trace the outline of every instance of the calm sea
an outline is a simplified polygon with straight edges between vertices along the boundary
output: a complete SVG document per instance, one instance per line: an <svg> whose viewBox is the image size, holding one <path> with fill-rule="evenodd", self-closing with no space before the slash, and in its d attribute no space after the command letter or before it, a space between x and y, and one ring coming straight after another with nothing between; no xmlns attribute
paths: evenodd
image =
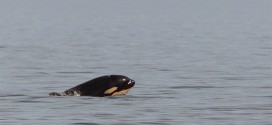
<svg viewBox="0 0 272 125"><path fill-rule="evenodd" d="M116 0L112 1L88 0L0 0L0 125L7 125L107 125L150 125L154 124L169 125L272 125L272 18L272 0L133 0ZM125 75L135 80L136 84L127 96L109 97L49 97L48 93L55 91L62 91L101 75L118 74Z"/></svg>

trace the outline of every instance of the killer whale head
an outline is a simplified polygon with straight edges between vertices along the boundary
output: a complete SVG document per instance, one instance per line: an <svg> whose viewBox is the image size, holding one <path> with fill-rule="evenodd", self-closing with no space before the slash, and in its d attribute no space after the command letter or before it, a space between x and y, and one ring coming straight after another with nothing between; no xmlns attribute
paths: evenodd
<svg viewBox="0 0 272 125"><path fill-rule="evenodd" d="M76 86L65 91L61 93L57 93L55 92L48 94L51 96L96 96L100 97L107 96L111 96L124 95L135 85L135 81L131 79L126 76L122 75L109 75L105 76L102 76L83 83Z"/></svg>
<svg viewBox="0 0 272 125"><path fill-rule="evenodd" d="M104 90L104 95L116 96L117 95L124 95L135 85L135 81L125 76L119 75L110 75L112 76L108 76L112 79L113 82L109 82L114 84L109 85L111 86L109 87L105 87L108 89Z"/></svg>

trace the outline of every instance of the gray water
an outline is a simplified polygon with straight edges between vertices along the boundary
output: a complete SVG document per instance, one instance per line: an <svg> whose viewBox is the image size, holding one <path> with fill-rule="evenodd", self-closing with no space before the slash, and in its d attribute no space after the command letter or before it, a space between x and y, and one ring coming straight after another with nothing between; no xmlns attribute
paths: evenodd
<svg viewBox="0 0 272 125"><path fill-rule="evenodd" d="M272 125L272 37L271 0L182 0L117 0L113 1L63 0L46 0L42 1L32 0L0 0L0 125L26 125L30 124L47 125L146 125L154 124L169 125ZM118 74L125 75L135 80L136 84L127 96L109 97L49 97L48 93L55 91L59 92L94 78L109 74Z"/></svg>

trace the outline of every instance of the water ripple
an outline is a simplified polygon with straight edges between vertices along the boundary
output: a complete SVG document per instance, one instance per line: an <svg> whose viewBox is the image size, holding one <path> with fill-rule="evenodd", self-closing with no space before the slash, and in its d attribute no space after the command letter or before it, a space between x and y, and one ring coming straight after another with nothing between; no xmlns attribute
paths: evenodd
<svg viewBox="0 0 272 125"><path fill-rule="evenodd" d="M72 125L101 125L103 124L95 123L72 123Z"/></svg>
<svg viewBox="0 0 272 125"><path fill-rule="evenodd" d="M90 72L90 74L95 72L85 71L81 71L77 72L73 71L63 71L61 72L57 72L55 73L66 74L89 74Z"/></svg>
<svg viewBox="0 0 272 125"><path fill-rule="evenodd" d="M173 89L206 89L221 88L229 88L234 86L172 86L168 88Z"/></svg>

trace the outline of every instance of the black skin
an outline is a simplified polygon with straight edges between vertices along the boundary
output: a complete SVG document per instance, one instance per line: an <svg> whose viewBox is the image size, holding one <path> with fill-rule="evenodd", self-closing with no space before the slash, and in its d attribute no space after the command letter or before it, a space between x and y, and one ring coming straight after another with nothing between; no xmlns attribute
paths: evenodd
<svg viewBox="0 0 272 125"><path fill-rule="evenodd" d="M76 86L67 90L66 90L62 93L58 93L54 92L49 94L51 96L72 96L76 95L73 93L80 93L80 96L98 96L96 97L110 96L115 92L116 92L134 87L135 81L125 76L119 75L108 75L106 76L102 76L91 80ZM106 94L103 92L113 87L117 87L118 89L111 93Z"/></svg>

